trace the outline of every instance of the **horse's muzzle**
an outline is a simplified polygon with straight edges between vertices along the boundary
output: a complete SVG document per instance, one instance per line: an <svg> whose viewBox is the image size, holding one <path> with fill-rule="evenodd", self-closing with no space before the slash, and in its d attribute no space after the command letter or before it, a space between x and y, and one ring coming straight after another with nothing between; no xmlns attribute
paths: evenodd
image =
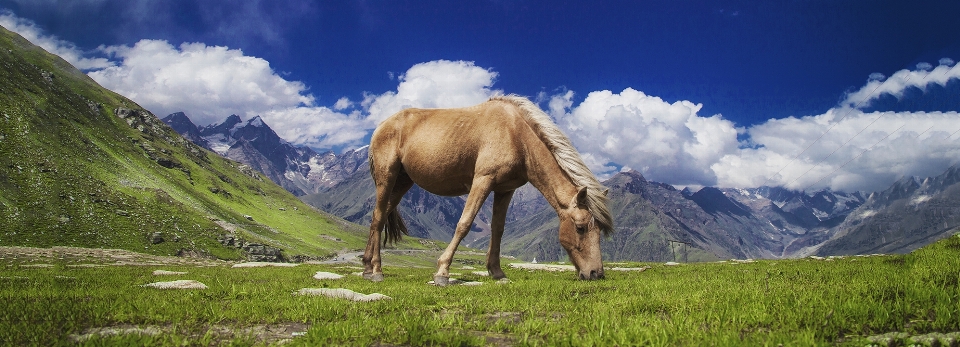
<svg viewBox="0 0 960 347"><path fill-rule="evenodd" d="M603 270L592 270L588 273L584 271L583 271L579 273L579 279L582 280L593 280L602 279L604 278L604 274Z"/></svg>

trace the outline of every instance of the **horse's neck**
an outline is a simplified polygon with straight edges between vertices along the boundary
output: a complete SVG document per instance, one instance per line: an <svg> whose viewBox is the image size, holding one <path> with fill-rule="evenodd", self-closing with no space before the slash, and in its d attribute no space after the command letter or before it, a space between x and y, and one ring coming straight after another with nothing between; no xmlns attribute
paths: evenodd
<svg viewBox="0 0 960 347"><path fill-rule="evenodd" d="M527 169L528 179L533 186L538 189L551 206L558 211L566 206L576 194L578 188L573 183L557 162L552 153L543 143L538 145L528 146L527 161Z"/></svg>

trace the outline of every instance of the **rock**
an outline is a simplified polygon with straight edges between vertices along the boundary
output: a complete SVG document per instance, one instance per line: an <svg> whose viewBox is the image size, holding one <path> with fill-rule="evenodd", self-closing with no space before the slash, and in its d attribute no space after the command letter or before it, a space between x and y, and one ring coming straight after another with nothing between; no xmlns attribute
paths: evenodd
<svg viewBox="0 0 960 347"><path fill-rule="evenodd" d="M456 285L469 286L478 286L483 284L482 282L470 281L465 281L454 278L450 278L443 284L437 284L436 280L432 281L428 281L427 284L438 286Z"/></svg>
<svg viewBox="0 0 960 347"><path fill-rule="evenodd" d="M251 243L243 246L242 249L248 253L248 258L250 261L259 262L265 261L272 262L278 262L284 260L282 256L281 249L260 244Z"/></svg>
<svg viewBox="0 0 960 347"><path fill-rule="evenodd" d="M193 280L175 280L177 281L160 282L156 282L143 285L141 287L149 287L161 289L207 289L208 287L204 284L200 282Z"/></svg>
<svg viewBox="0 0 960 347"><path fill-rule="evenodd" d="M575 267L572 265L556 265L552 264L532 263L511 263L510 266L514 268L530 270L560 271L575 271Z"/></svg>
<svg viewBox="0 0 960 347"><path fill-rule="evenodd" d="M326 272L319 271L312 277L319 280L335 280L343 278L345 276L334 273Z"/></svg>
<svg viewBox="0 0 960 347"><path fill-rule="evenodd" d="M294 293L294 295L317 296L325 296L333 298L338 298L361 302L366 302L382 300L391 300L391 297L377 293L366 294L358 293L348 289L338 288L304 288Z"/></svg>
<svg viewBox="0 0 960 347"><path fill-rule="evenodd" d="M254 220L252 216L248 215L244 215L243 217L248 220L251 221L253 221Z"/></svg>
<svg viewBox="0 0 960 347"><path fill-rule="evenodd" d="M676 266L680 265L680 263L674 262L668 262L664 263L664 265L669 266Z"/></svg>
<svg viewBox="0 0 960 347"><path fill-rule="evenodd" d="M158 244L164 242L164 238L163 238L161 233L159 232L153 232L149 238L149 241L153 244Z"/></svg>
<svg viewBox="0 0 960 347"><path fill-rule="evenodd" d="M152 275L156 276L169 275L180 275L187 274L187 272L181 272L162 270L157 270L153 271Z"/></svg>
<svg viewBox="0 0 960 347"><path fill-rule="evenodd" d="M295 263L288 263L266 262L247 262L243 263L234 264L231 268L241 268L264 267L271 266L274 267L294 267L300 265Z"/></svg>

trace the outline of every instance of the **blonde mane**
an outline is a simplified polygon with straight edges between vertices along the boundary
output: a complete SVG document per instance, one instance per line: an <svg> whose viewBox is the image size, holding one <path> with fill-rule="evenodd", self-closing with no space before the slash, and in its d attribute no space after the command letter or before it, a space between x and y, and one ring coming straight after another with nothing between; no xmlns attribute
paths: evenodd
<svg viewBox="0 0 960 347"><path fill-rule="evenodd" d="M608 235L613 232L614 226L607 204L606 189L596 178L582 160L580 155L568 138L550 118L550 117L537 106L526 98L516 95L508 95L504 96L494 96L489 99L512 103L521 109L523 117L552 152L558 164L573 182L577 186L587 188L587 207L601 230Z"/></svg>

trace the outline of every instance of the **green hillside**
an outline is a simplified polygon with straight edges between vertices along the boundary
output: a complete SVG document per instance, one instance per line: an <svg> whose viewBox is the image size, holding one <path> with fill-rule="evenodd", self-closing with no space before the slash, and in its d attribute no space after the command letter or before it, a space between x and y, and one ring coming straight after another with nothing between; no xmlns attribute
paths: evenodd
<svg viewBox="0 0 960 347"><path fill-rule="evenodd" d="M160 255L188 254L210 255L227 259L241 258L244 254L235 247L222 246L217 238L232 233L250 243L259 243L281 248L285 259L298 255L313 257L329 256L341 250L363 248L367 232L357 226L318 212L253 170L204 150L181 137L153 115L128 99L103 88L67 62L33 45L15 33L0 27L0 201L0 245L34 246L39 247L64 246L119 248Z"/></svg>

